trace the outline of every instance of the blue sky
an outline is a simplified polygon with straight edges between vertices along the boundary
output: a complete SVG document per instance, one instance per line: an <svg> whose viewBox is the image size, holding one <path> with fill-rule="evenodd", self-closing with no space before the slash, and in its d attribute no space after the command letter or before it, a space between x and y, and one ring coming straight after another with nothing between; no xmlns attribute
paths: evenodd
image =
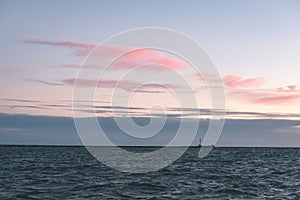
<svg viewBox="0 0 300 200"><path fill-rule="evenodd" d="M72 84L80 65L86 56L77 55L111 36L120 32L135 28L148 27L160 27L176 30L194 39L204 48L217 67L225 87L228 119L244 120L255 119L282 120L299 120L300 106L299 73L300 59L299 55L300 49L300 1L269 1L166 1L158 2L136 1L53 1L49 2L33 1L0 1L0 25L1 29L0 42L0 81L1 101L0 112L5 114L68 117L72 117ZM261 137L257 136L257 140L248 140L258 144L261 138L271 138L275 145L280 145L280 140L285 145L291 144L298 146L294 142L296 137L300 137L297 126L291 125L285 129L290 139L281 140L281 135L276 134L271 131L266 134L263 128L258 125L252 129L249 125L249 134L246 138L250 138L251 133L264 133ZM154 95L149 93L137 96L134 102L126 106L147 108L152 106L147 100L160 99L163 106L176 109L177 105L169 97L158 94ZM8 139L7 131L14 130L17 123L6 124L2 122L0 132L6 133L1 135L1 143L14 143L13 139ZM104 93L108 95L114 85L112 81L120 77L124 71L111 71L108 77L110 81ZM103 111L103 106L109 105L109 98L98 98L102 111L98 113L100 117L107 116L107 111ZM222 144L239 145L245 144L242 139L227 139L223 137ZM233 134L239 135L238 130L241 125L229 123L227 130L235 130ZM204 100L199 108L209 109L209 103ZM144 111L132 113L138 117L144 117ZM12 131L13 138L22 143L16 132ZM197 77L193 77L195 86L202 84L196 81ZM180 68L179 72L185 73L189 70ZM30 141L35 136L29 135L26 141ZM192 118L196 114L184 113ZM168 77L166 71L159 74ZM209 113L205 113L204 118L209 117ZM118 111L121 116L124 112ZM129 85L124 84L123 89Z"/></svg>

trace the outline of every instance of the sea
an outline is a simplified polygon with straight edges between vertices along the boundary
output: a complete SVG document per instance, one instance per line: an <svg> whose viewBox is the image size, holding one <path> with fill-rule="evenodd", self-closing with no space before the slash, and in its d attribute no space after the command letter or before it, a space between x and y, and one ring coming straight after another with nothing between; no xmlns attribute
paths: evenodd
<svg viewBox="0 0 300 200"><path fill-rule="evenodd" d="M83 147L23 146L0 146L0 199L130 199L258 199L300 199L300 148L225 148L217 147L212 150L209 155L203 158L198 158L199 148L190 148L177 160L170 165L157 171L145 173L136 173L120 172L105 165L96 159ZM141 148L146 151L152 149L148 147L127 147L129 151Z"/></svg>

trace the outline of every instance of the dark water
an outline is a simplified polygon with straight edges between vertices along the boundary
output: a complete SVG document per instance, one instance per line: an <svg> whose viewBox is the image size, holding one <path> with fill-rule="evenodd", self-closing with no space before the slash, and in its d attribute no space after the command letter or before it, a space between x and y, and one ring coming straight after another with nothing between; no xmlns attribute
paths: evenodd
<svg viewBox="0 0 300 200"><path fill-rule="evenodd" d="M0 199L277 199L300 199L300 149L284 148L216 148L206 157L202 159L197 158L198 149L194 148L189 149L181 158L171 165L159 171L145 174L133 174L118 172L103 165L92 157L84 148L78 147L7 147L1 146L0 151Z"/></svg>

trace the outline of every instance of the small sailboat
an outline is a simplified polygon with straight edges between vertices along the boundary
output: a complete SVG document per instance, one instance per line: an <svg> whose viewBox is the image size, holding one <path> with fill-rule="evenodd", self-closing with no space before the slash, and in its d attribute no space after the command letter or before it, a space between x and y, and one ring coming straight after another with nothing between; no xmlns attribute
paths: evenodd
<svg viewBox="0 0 300 200"><path fill-rule="evenodd" d="M199 158L203 158L207 156L209 153L214 147L214 145L204 145L203 146L202 141L200 137L198 147L200 148L199 151Z"/></svg>
<svg viewBox="0 0 300 200"><path fill-rule="evenodd" d="M201 147L202 146L202 142L201 138L199 138L199 142L198 147Z"/></svg>

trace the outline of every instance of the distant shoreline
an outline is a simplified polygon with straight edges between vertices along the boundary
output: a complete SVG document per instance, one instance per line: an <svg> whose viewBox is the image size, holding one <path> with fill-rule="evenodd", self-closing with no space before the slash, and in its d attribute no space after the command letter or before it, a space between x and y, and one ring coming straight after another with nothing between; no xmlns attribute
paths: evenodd
<svg viewBox="0 0 300 200"><path fill-rule="evenodd" d="M80 147L85 147L83 148L87 147L83 145L44 145L38 144L40 145L22 144L0 144L0 147L73 147L71 148ZM300 147L294 146L214 146L214 148L300 148ZM165 146L127 146L123 145L125 146L119 146L117 147L126 148L162 148ZM199 146L169 146L169 148L178 148L182 147L195 148L199 148ZM115 146L86 146L88 147L113 147Z"/></svg>

